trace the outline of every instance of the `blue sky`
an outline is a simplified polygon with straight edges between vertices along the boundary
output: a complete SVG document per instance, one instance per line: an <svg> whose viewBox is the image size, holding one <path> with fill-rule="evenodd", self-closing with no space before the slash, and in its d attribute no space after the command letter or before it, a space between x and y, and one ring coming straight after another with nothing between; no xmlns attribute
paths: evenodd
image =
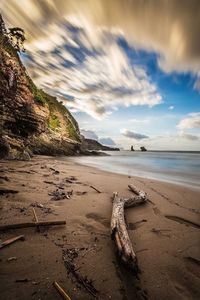
<svg viewBox="0 0 200 300"><path fill-rule="evenodd" d="M22 57L28 71L39 87L56 96L69 108L79 123L82 134L86 137L94 138L110 145L115 145L128 149L132 145L137 149L144 144L148 149L191 150L200 150L200 18L198 14L200 3L194 0L188 1L168 1L166 6L165 1L151 1L146 6L145 1L112 0L108 1L100 0L88 1L55 0L39 2L31 0L13 0L7 1L3 0L0 5L1 11L8 26L18 26L24 28L27 36L26 48L27 52Z"/></svg>

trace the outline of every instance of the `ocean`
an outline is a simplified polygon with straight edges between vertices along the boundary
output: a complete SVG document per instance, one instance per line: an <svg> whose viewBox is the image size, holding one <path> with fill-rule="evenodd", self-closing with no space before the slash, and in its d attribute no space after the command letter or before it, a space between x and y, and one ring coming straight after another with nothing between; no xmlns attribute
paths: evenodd
<svg viewBox="0 0 200 300"><path fill-rule="evenodd" d="M76 162L81 164L94 167L99 169L116 173L125 174L129 176L135 176L173 183L177 184L186 185L196 189L200 189L200 152L186 152L164 151L152 151L142 152L136 151L132 152L122 150L124 151L106 152L111 156L84 156L73 158L69 158Z"/></svg>

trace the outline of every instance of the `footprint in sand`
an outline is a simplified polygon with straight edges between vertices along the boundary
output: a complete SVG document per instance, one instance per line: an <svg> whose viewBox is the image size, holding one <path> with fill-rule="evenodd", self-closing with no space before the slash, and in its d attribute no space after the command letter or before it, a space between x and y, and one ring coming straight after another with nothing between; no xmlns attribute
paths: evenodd
<svg viewBox="0 0 200 300"><path fill-rule="evenodd" d="M160 210L155 206L154 208L153 206L153 210L155 214L155 215L159 215L160 217L161 213Z"/></svg>
<svg viewBox="0 0 200 300"><path fill-rule="evenodd" d="M134 223L130 222L128 224L128 230L135 230L142 226L144 222L147 222L147 220L145 219L142 220Z"/></svg>
<svg viewBox="0 0 200 300"><path fill-rule="evenodd" d="M174 266L168 266L169 276L172 287L179 298L175 297L175 299L199 299L199 278L195 276L181 265L179 265Z"/></svg>
<svg viewBox="0 0 200 300"><path fill-rule="evenodd" d="M186 257L182 257L184 258L184 262L187 269L192 275L196 277L196 279L200 281L200 260L194 257L190 256L184 256Z"/></svg>
<svg viewBox="0 0 200 300"><path fill-rule="evenodd" d="M182 224L196 228L200 229L198 228L200 228L200 224L197 223L193 221L177 216L169 215L165 215L165 217L169 219L179 223Z"/></svg>

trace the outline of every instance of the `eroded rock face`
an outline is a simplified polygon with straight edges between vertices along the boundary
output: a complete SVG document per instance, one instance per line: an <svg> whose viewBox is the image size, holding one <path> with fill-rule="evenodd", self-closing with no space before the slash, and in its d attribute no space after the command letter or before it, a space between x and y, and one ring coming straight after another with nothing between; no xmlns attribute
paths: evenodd
<svg viewBox="0 0 200 300"><path fill-rule="evenodd" d="M8 39L0 31L0 121L0 157L8 157L15 158L22 157L22 153L32 150L34 152L39 154L54 155L58 154L71 155L75 152L80 142L80 135L78 125L67 109L53 97L52 97L36 87L28 75L19 57L17 52L10 43Z"/></svg>
<svg viewBox="0 0 200 300"><path fill-rule="evenodd" d="M29 89L27 85L26 74L25 69L20 63L18 56L14 57L12 56L1 47L0 52L0 59L1 81L1 87L0 94L1 104L2 110L3 122L2 126L4 135L7 135L11 137L19 137L25 140L31 134L37 132L41 132L45 130L45 118L41 118L39 114L36 114L34 108L35 104L33 95Z"/></svg>

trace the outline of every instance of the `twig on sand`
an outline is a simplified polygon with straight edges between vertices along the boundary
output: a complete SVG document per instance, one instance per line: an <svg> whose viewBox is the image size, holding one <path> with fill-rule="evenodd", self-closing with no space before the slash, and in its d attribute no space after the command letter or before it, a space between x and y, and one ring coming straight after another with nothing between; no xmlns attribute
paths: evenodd
<svg viewBox="0 0 200 300"><path fill-rule="evenodd" d="M24 240L25 238L25 236L24 235L20 235L9 239L5 241L0 244L0 249L2 249L2 248L11 244L19 240Z"/></svg>
<svg viewBox="0 0 200 300"><path fill-rule="evenodd" d="M100 193L102 192L93 186L91 184L90 187L96 191L96 192Z"/></svg>
<svg viewBox="0 0 200 300"><path fill-rule="evenodd" d="M62 296L63 299L67 300L71 300L71 299L59 284L55 281L54 280L53 285L61 296Z"/></svg>
<svg viewBox="0 0 200 300"><path fill-rule="evenodd" d="M37 216L34 208L32 208L34 219L37 224L38 222L38 217Z"/></svg>

